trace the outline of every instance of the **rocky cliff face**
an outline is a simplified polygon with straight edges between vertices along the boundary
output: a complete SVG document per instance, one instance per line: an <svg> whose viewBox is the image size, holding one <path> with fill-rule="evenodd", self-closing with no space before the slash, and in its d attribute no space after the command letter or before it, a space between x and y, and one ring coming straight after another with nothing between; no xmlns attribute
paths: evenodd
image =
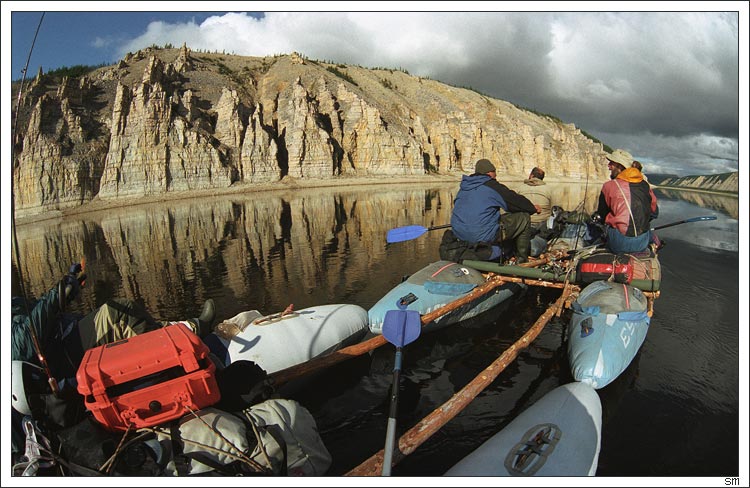
<svg viewBox="0 0 750 488"><path fill-rule="evenodd" d="M297 179L329 179L344 176L372 176L470 173L477 158L491 158L501 175L524 178L533 166L542 166L550 176L606 180L603 147L586 137L573 125L533 114L504 101L395 70L366 68L306 60L296 54L261 58L192 52L184 46L180 49L149 49L128 55L115 66L100 68L79 79L58 82L40 74L20 99L18 133L15 138L14 185L17 216L27 216L80 205L96 198L106 200L208 189L219 190L234 185L276 182L288 176Z"/></svg>
<svg viewBox="0 0 750 488"><path fill-rule="evenodd" d="M668 178L660 182L658 186L677 187L683 187L697 189L739 193L739 177L738 172L733 172L714 175L690 176L678 178Z"/></svg>

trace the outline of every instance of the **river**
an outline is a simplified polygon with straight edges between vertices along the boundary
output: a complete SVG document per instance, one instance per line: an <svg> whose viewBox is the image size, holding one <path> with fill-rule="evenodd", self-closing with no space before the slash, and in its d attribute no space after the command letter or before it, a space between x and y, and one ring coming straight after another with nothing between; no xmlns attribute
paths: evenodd
<svg viewBox="0 0 750 488"><path fill-rule="evenodd" d="M251 308L272 314L292 303L296 309L327 303L356 303L366 309L409 274L438 259L439 229L407 242L385 244L388 229L414 224L428 227L448 223L457 184L441 183L277 191L137 206L18 226L21 265L27 289L38 295L56 283L71 263L85 257L88 282L73 308L85 313L112 297L126 297L141 303L157 318L175 320L197 316L205 298L215 299L219 321ZM602 443L597 477L722 477L739 476L740 453L740 364L748 344L740 346L738 198L687 192L656 192L660 199L659 225L701 215L716 215L718 220L683 224L658 231L667 244L661 252L662 286L646 340L632 364L615 382L598 391L603 405ZM533 289L464 324L425 334L405 348L398 425L401 433L441 405L517 340L557 296L559 291ZM533 344L462 412L393 469L393 476L439 476L551 389L571 381L563 335L568 314L550 322ZM384 447L394 349L388 344L371 353L330 368L289 394L314 413L322 438L334 458L329 475L342 475ZM599 187L569 184L553 186L556 203L570 210L581 202L586 211L594 210Z"/></svg>

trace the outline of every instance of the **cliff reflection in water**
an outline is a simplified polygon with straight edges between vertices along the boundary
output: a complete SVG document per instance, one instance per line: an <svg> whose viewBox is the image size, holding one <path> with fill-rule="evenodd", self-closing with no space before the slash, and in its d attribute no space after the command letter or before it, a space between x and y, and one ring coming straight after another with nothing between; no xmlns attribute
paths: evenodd
<svg viewBox="0 0 750 488"><path fill-rule="evenodd" d="M244 310L257 309L271 314L293 303L296 309L326 303L357 303L367 309L405 276L438 259L438 247L443 230L432 231L414 240L386 246L385 235L390 228L414 224L428 227L448 223L458 182L430 186L404 185L355 187L349 191L336 188L274 191L248 195L174 201L164 204L130 207L61 220L22 225L17 228L22 270L27 289L37 296L56 283L72 262L86 258L87 286L73 308L84 313L113 297L125 297L141 303L157 318L174 320L196 316L205 298L216 299L219 320ZM583 200L584 185L566 185L553 193L562 207L572 210ZM590 212L594 208L600 185L590 185L585 205Z"/></svg>
<svg viewBox="0 0 750 488"><path fill-rule="evenodd" d="M739 200L738 196L734 196L687 190L671 190L660 188L655 190L658 199L664 198L672 200L683 200L697 205L703 208L715 210L725 214L734 219L738 219L739 213Z"/></svg>

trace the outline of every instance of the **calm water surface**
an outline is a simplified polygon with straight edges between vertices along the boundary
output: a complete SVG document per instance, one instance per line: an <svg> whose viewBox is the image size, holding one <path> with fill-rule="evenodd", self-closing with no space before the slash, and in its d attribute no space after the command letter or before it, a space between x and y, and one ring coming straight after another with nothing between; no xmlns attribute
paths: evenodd
<svg viewBox="0 0 750 488"><path fill-rule="evenodd" d="M209 296L217 302L219 321L251 308L266 313L280 311L292 302L297 309L325 303L355 303L367 309L405 277L437 259L442 229L407 242L385 245L386 230L409 224L429 226L448 223L457 183L429 186L393 186L287 191L122 209L71 219L24 225L18 228L22 268L28 289L37 295L53 285L72 262L85 257L89 281L76 307L84 313L112 297L126 297L141 303L157 318L178 319L196 316ZM661 214L655 226L701 215L716 215L718 220L673 226L658 233L668 243L660 254L663 279L648 337L632 364L615 382L598 391L603 405L603 437L597 477L725 477L739 474L739 243L737 198L683 192L659 193ZM451 397L516 341L559 294L557 290L532 289L469 322L424 335L405 348L397 429L403 433ZM395 476L439 476L547 392L571 381L564 340L568 312L547 325L538 338L467 408L392 470ZM384 447L394 350L389 343L367 355L352 359L296 384L284 394L303 403L315 415L321 435L334 459L329 475L344 474ZM593 211L599 188L569 185L555 189L556 202L570 210L582 202L586 211Z"/></svg>

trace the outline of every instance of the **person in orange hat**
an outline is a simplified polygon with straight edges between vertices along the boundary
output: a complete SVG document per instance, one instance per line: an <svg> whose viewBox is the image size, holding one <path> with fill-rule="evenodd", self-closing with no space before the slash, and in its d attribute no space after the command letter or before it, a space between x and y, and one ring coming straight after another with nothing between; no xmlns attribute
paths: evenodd
<svg viewBox="0 0 750 488"><path fill-rule="evenodd" d="M646 251L652 239L652 235L650 221L658 216L658 203L655 195L641 173L636 167L632 167L633 159L629 153L619 148L606 156L610 173L610 181L604 183L600 195L597 213L602 216L606 225L606 246L612 253L624 253Z"/></svg>

